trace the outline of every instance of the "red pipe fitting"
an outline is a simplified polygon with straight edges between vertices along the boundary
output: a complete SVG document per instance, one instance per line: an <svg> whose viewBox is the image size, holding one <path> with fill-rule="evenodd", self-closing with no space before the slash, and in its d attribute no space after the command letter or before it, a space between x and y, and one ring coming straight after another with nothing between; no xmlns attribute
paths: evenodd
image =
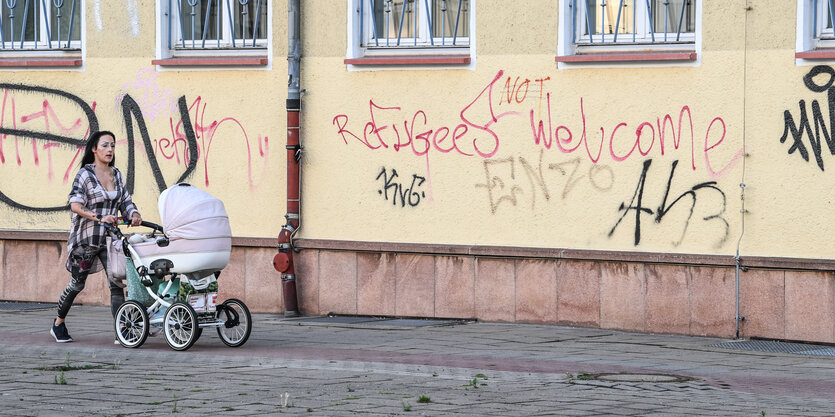
<svg viewBox="0 0 835 417"><path fill-rule="evenodd" d="M290 242L291 231L284 227L278 235L278 246L279 252L274 256L273 263L274 268L279 272L283 274L288 273L293 274L293 263L291 251L292 250Z"/></svg>

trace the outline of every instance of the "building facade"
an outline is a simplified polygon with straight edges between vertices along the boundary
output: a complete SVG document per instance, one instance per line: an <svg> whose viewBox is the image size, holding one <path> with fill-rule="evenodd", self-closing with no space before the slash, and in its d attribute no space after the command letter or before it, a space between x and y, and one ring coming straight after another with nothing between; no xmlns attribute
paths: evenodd
<svg viewBox="0 0 835 417"><path fill-rule="evenodd" d="M827 168L834 164L835 58L830 2L809 0L756 2L540 0L521 3L501 0L347 1L302 0L300 14L301 96L301 213L293 253L298 305L302 313L465 318L493 321L565 324L651 332L835 342L835 249L828 244L834 228ZM64 205L80 146L91 129L108 129L118 134L117 166L131 179L137 204L147 219L155 220L156 198L164 188L183 178L225 201L235 235L232 261L221 277L220 292L242 298L257 312L283 312L282 276L271 264L286 205L286 109L288 61L287 1L129 2L117 5L78 0L76 11L44 20L40 34L28 34L3 5L4 46L0 54L4 93L0 142L0 299L52 301L67 283L63 263L68 213ZM92 279L83 302L104 303L104 279ZM58 22L70 40L48 47Z"/></svg>

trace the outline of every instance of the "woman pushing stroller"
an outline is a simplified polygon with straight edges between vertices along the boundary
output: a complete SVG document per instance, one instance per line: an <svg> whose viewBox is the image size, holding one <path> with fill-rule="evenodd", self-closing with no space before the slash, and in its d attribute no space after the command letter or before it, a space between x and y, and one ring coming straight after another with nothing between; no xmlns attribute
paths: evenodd
<svg viewBox="0 0 835 417"><path fill-rule="evenodd" d="M99 131L92 134L87 142L78 173L75 177L69 196L71 211L71 227L68 242L68 256L66 267L71 275L70 282L59 298L57 318L53 322L50 333L58 343L73 342L64 322L76 296L84 289L88 275L99 271L106 267L107 263L106 239L107 233L103 223L117 224L117 211L130 220L130 226L141 225L142 219L126 187L121 172L114 166L115 137L113 133L106 131ZM111 312L115 316L116 310L124 301L124 289L108 279L111 297Z"/></svg>

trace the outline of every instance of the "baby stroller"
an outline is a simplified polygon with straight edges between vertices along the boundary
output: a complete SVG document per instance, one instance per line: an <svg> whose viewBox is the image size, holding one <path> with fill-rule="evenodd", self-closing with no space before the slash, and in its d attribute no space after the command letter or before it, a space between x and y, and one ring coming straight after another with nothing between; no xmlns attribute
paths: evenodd
<svg viewBox="0 0 835 417"><path fill-rule="evenodd" d="M231 231L227 214L222 202L208 193L186 183L179 183L162 192L157 202L163 226L143 221L142 226L153 229L148 235L135 234L126 239L117 226L106 224L108 231L119 239L125 256L127 299L118 309L114 320L116 339L123 347L138 348L144 343L154 327L153 336L162 331L170 348L179 351L187 350L198 340L204 328L214 327L224 344L231 347L242 346L247 340L251 331L251 315L245 303L233 298L217 304L218 275L229 262L231 250Z"/></svg>

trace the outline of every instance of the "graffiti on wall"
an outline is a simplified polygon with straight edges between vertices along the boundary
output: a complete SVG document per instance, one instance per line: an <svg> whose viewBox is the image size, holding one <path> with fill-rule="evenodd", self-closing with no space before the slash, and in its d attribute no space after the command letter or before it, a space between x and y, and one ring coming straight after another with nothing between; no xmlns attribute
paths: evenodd
<svg viewBox="0 0 835 417"><path fill-rule="evenodd" d="M474 188L483 194L489 214L524 208L535 212L552 209L569 199L583 199L592 193L610 195L611 206L599 208L615 214L612 224L602 226L602 234L612 238L629 228L635 246L642 242L642 233L652 224L663 228L666 234L673 229L672 246L679 246L697 221L700 229L715 228L715 232L704 232L715 237L717 248L727 242L730 226L725 217L726 197L717 181L738 165L743 156L742 147L729 142L729 127L722 115L699 112L687 104L675 105L667 112L644 114L628 121L611 110L601 115L589 97L566 98L551 95L553 80L547 76L525 77L500 70L487 83L461 94L463 106L454 108L448 116L371 98L365 111L360 115L341 112L332 118L335 135L346 146L360 146L371 151L400 153L426 159L426 193L432 195L432 171L430 161L435 155L479 160L482 169ZM395 180L396 171L383 168L375 178L383 184L376 192L395 205L406 207L410 181ZM615 173L617 164L633 164L643 163L636 185L615 197ZM655 167L664 160L671 161L664 189L650 168L655 160ZM646 186L663 193L656 202L655 192L648 197ZM691 174L675 173L685 167ZM565 118L566 110L576 115ZM693 181L682 187L680 182Z"/></svg>
<svg viewBox="0 0 835 417"><path fill-rule="evenodd" d="M459 118L450 124L437 120L441 118L431 118L423 109L406 110L401 106L383 106L369 99L368 116L359 117L359 122L354 121L346 114L338 114L332 119L332 123L337 129L336 133L346 145L356 141L373 151L386 150L409 152L417 157L425 158L427 167L427 175L432 175L429 163L430 154L435 153L460 155L466 157L476 156L486 158L494 156L499 151L500 139L492 126L504 118L519 113L512 111L498 112L493 99L495 86L502 76L504 71L499 71L490 83L477 92L473 98L457 112Z"/></svg>
<svg viewBox="0 0 835 417"><path fill-rule="evenodd" d="M492 158L498 153L502 140L496 128L499 122L529 115L533 144L550 149L554 147L564 153L572 153L582 148L592 163L600 163L604 154L614 162L623 162L631 158L645 157L656 151L661 156L686 146L690 153L690 165L694 172L702 159L709 175L714 179L720 178L738 163L743 154L740 147L720 169L715 169L710 156L726 139L727 127L722 116L709 117L710 122L700 126L694 122L693 112L688 105L680 106L677 119L669 113L630 125L627 121L619 121L608 127L599 125L600 141L593 139L587 121L583 97L579 98L579 120L574 127L560 121L553 121L551 93L546 90L550 77L515 79L507 77L503 88L496 88L505 72L501 69L490 82L465 99L466 104L458 113L458 120L450 125L431 121L424 110L404 111L402 106L386 106L369 99L369 114L356 123L346 114L337 114L332 120L337 136L346 144L358 142L372 150L406 151L427 159L430 152L451 153L466 157ZM537 103L525 111L501 111L497 108L504 104L522 104L531 99L538 98ZM632 145L626 153L616 151L616 143L622 141ZM545 118L536 119L535 115L543 104L544 98ZM698 134L702 132L705 140L697 142ZM536 91L535 96L528 95L531 89Z"/></svg>
<svg viewBox="0 0 835 417"><path fill-rule="evenodd" d="M716 226L720 231L720 237L714 246L719 247L727 241L730 225L724 217L726 206L726 197L715 181L697 183L676 196L676 192L672 193L675 198L670 195L677 165L679 161L675 160L671 164L669 176L667 180L662 199L653 211L653 205L644 199L644 195L648 172L653 161L652 159L648 159L643 162L642 172L630 201L620 203L617 211L622 213L607 235L611 237L624 220L631 215L630 211L634 211L634 243L637 247L641 240L641 225L642 213L653 217L654 223L661 224L667 215L681 203L688 214L684 222L678 240L671 242L675 246L680 245L686 234L701 194L716 193L720 196L720 202L708 210L708 214L704 216L699 220Z"/></svg>
<svg viewBox="0 0 835 417"><path fill-rule="evenodd" d="M386 201L391 201L393 206L397 206L399 201L401 207L415 207L419 205L422 199L426 197L425 191L421 189L425 181L425 178L414 173L411 178L406 178L401 182L398 172L393 167L390 171L383 167L375 179L381 181L381 187L378 191L378 194L384 197Z"/></svg>
<svg viewBox="0 0 835 417"><path fill-rule="evenodd" d="M94 107L75 95L64 91L43 87L4 83L0 83L0 87L3 91L3 98L0 116L0 164L6 164L9 143L14 143L15 164L19 167L22 163L20 145L20 138L32 138L33 163L39 164L38 145L43 143L43 150L48 151L49 175L53 175L51 151L55 145L68 145L83 148L85 141L71 135L80 133L79 137L86 137L90 130L99 130L98 120L94 112ZM78 119L66 125L59 122L49 122L59 120L49 100L66 100L78 107L86 120ZM17 117L18 110L16 105L15 94L41 94L45 97L41 111ZM0 201L16 209L43 212L63 211L67 208L66 204L43 207L32 206L13 200L0 189ZM29 129L26 124L34 121L41 117L46 128L42 130ZM67 167L68 172L78 155L78 151ZM6 120L7 108L11 113L11 121ZM13 141L7 141L11 135Z"/></svg>
<svg viewBox="0 0 835 417"><path fill-rule="evenodd" d="M115 98L114 108L118 110L121 108L124 95L130 94L136 102L142 109L143 116L148 120L155 120L159 117L163 117L177 112L178 108L177 99L173 90L160 87L156 81L159 74L152 68L143 68L137 72L135 79L125 83L122 86L122 92Z"/></svg>
<svg viewBox="0 0 835 417"><path fill-rule="evenodd" d="M819 65L812 68L803 78L804 84L808 90L817 93L826 93L829 113L828 117L829 121L828 126L823 114L820 103L816 98L811 101L812 118L814 125L814 133L808 115L806 100L800 99L798 103L799 111L799 118L797 123L789 108L784 111L784 131L779 141L785 144L790 135L792 140L788 149L788 154L797 153L807 163L810 159L810 148L819 170L824 171L824 161L822 157L822 146L825 141L830 154L835 156L835 102L835 69L829 66ZM822 83L815 80L820 76L825 77ZM808 144L804 143L804 137L806 137Z"/></svg>
<svg viewBox="0 0 835 417"><path fill-rule="evenodd" d="M476 184L475 187L486 189L491 214L495 214L502 204L509 207L516 207L521 200L529 201L531 210L536 210L537 196L546 202L552 199L554 188L559 192L560 199L564 200L578 184L583 184L599 192L606 192L612 188L614 181L614 172L609 166L601 164L587 164L579 157L560 162L552 162L544 161L544 150L540 150L537 161L530 161L523 156L487 159L483 161L485 182Z"/></svg>
<svg viewBox="0 0 835 417"><path fill-rule="evenodd" d="M583 98L579 99L579 106L582 128L573 130L568 125L558 125L554 129L551 114L551 100L550 93L546 96L548 131L546 135L543 119L535 122L533 109L530 113L530 120L534 143L548 149L554 147L563 153L571 154L582 148L590 161L597 164L604 155L610 157L613 162L622 162L630 159L638 159L649 156L655 148L661 157L670 152L670 144L674 150L679 150L683 145L690 149L690 166L693 171L697 171L697 148L694 122L690 107L685 105L680 108L677 124L669 113L656 117L653 124L651 120L639 122L633 132L629 128L629 124L623 121L615 123L610 129L608 135L604 126L599 127L600 136L599 143L596 147L592 135L588 133ZM730 169L737 164L742 156L741 147L726 165L715 171L709 154L727 138L727 128L723 118L716 116L705 126L704 147L698 148L708 173L714 179L720 178ZM620 140L627 144L628 151L624 152L615 151L616 144ZM689 144L682 144L682 140L688 138Z"/></svg>
<svg viewBox="0 0 835 417"><path fill-rule="evenodd" d="M21 166L26 158L22 143L31 142L32 163L39 167L42 162L41 153L46 153L47 181L54 181L56 166L64 172L63 183L67 183L81 155L89 133L100 128L95 101L91 104L70 92L46 87L18 84L0 83L3 94L0 106L0 165ZM127 143L127 169L125 173L126 186L133 194L137 161L136 150L140 142L156 186L161 193L170 184L164 175L158 156L164 161L174 161L181 167L173 183L191 179L201 161L205 185L209 187L209 156L212 143L219 128L228 124L231 128L224 130L224 140L240 140L246 153L249 187L253 188L253 150L247 133L242 123L233 117L207 117L207 103L199 96L189 105L185 95L176 100L176 115L169 116L170 136L153 137L149 131L142 106L128 92L121 94L119 103L126 132L126 139L116 139L120 143ZM38 212L54 212L68 209L66 204L38 205L16 200L0 189L0 202L19 210ZM269 137L259 135L257 154L266 163L269 146ZM54 160L52 151L57 147L74 149L65 160ZM22 101L31 107L31 95L36 95L41 101L36 111L21 108ZM29 100L21 99L24 94Z"/></svg>

